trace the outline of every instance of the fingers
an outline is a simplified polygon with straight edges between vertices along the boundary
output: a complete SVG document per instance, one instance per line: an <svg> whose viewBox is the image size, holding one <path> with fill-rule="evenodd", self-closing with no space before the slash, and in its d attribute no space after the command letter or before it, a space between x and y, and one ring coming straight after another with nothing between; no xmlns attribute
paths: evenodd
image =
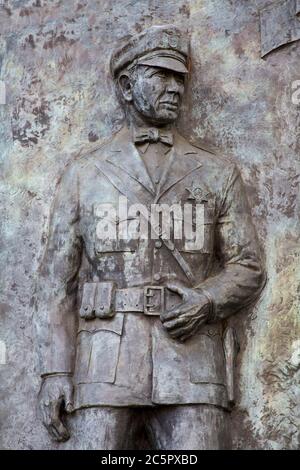
<svg viewBox="0 0 300 470"><path fill-rule="evenodd" d="M66 441L70 436L70 435L67 429L64 425L60 418L60 413L63 397L53 400L46 398L41 404L42 419L44 425L48 431L52 438L59 442Z"/></svg>
<svg viewBox="0 0 300 470"><path fill-rule="evenodd" d="M178 306L175 307L167 311L161 313L161 320L163 323L170 320L177 318L180 315L181 311L178 307Z"/></svg>
<svg viewBox="0 0 300 470"><path fill-rule="evenodd" d="M198 306L194 306L187 308L185 304L181 304L180 306L177 306L170 310L161 314L161 320L163 324L167 329L174 328L177 324L180 325L190 320L197 319L201 320L204 316L199 310ZM197 315L197 317L194 316Z"/></svg>
<svg viewBox="0 0 300 470"><path fill-rule="evenodd" d="M48 400L45 401L45 402L41 404L42 419L44 425L52 438L56 440L60 440L60 437L55 427L54 425L54 428L52 424L53 418L52 413L53 407L53 403Z"/></svg>
<svg viewBox="0 0 300 470"><path fill-rule="evenodd" d="M185 289L181 287L177 284L171 283L167 283L166 286L169 290L178 294L179 294L184 300L186 296L186 292Z"/></svg>
<svg viewBox="0 0 300 470"><path fill-rule="evenodd" d="M177 339L181 341L184 341L191 336L197 333L200 327L204 324L206 320L205 316L198 318L193 318L189 317L183 315L183 316L179 317L174 320L163 323L163 326L167 329L168 333L173 339Z"/></svg>
<svg viewBox="0 0 300 470"><path fill-rule="evenodd" d="M63 399L61 398L59 399L51 402L50 405L50 421L48 427L47 427L50 433L53 437L56 440L60 442L65 441L70 437L69 433L67 429L64 425L60 418L60 413L62 401Z"/></svg>
<svg viewBox="0 0 300 470"><path fill-rule="evenodd" d="M50 428L57 441L65 441L70 437L69 433L67 429L64 425L60 418L60 412L62 400L61 399L53 402L52 402L50 406L51 410L51 420L49 428Z"/></svg>
<svg viewBox="0 0 300 470"><path fill-rule="evenodd" d="M168 332L170 336L174 339L178 339L186 335L194 333L195 329L193 324L189 324L172 330Z"/></svg>
<svg viewBox="0 0 300 470"><path fill-rule="evenodd" d="M179 323L180 324L194 319L200 322L201 324L205 322L207 318L207 310L205 309L199 311L199 307L197 306L191 307L187 309L186 304L180 304L179 306L175 306L174 308L164 312L162 312L160 317L162 322L164 326L168 328L168 327L172 328L176 326L177 319Z"/></svg>
<svg viewBox="0 0 300 470"><path fill-rule="evenodd" d="M168 331L178 327L185 324L187 321L186 317L180 316L176 318L171 320L165 321L163 321L163 325Z"/></svg>
<svg viewBox="0 0 300 470"><path fill-rule="evenodd" d="M206 317L202 317L202 318L192 321L192 320L187 323L187 325L180 328L174 329L169 332L169 333L172 337L181 340L179 341L184 341L190 337L190 336L195 335L206 321Z"/></svg>
<svg viewBox="0 0 300 470"><path fill-rule="evenodd" d="M167 322L171 322L173 320L178 319L178 321L182 319L186 321L187 321L194 318L195 314L197 314L197 318L201 318L203 315L199 310L198 306L187 307L186 303L181 303L183 304L177 305L171 309L166 311L161 314L161 320L165 327Z"/></svg>
<svg viewBox="0 0 300 470"><path fill-rule="evenodd" d="M47 429L51 421L50 412L50 402L48 399L40 404L40 406L42 417L43 424L44 424Z"/></svg>

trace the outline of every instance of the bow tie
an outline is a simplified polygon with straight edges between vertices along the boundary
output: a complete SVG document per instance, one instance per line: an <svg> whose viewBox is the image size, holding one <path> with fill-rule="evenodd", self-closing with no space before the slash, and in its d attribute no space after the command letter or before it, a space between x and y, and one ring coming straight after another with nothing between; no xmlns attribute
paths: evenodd
<svg viewBox="0 0 300 470"><path fill-rule="evenodd" d="M165 131L154 128L150 128L152 129L144 129L136 130L133 137L136 144L153 143L161 142L169 146L173 146L173 136L171 132L169 131Z"/></svg>

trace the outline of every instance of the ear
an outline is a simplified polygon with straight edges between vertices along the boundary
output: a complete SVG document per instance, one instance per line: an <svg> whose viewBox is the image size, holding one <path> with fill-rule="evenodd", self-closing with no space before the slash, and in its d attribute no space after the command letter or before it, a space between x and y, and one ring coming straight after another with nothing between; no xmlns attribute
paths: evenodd
<svg viewBox="0 0 300 470"><path fill-rule="evenodd" d="M119 85L120 91L125 101L130 102L132 101L132 87L130 77L128 73L127 72L123 72L118 79L118 83Z"/></svg>

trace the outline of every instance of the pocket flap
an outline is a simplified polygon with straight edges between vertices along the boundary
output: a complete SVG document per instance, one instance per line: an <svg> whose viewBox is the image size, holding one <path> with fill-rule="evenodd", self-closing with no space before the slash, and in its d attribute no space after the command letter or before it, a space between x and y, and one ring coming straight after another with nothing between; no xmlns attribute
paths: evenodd
<svg viewBox="0 0 300 470"><path fill-rule="evenodd" d="M99 318L105 318L109 317L113 315L115 287L115 284L112 282L99 282L97 286L95 297L94 307L95 311L95 316Z"/></svg>
<svg viewBox="0 0 300 470"><path fill-rule="evenodd" d="M81 305L80 312L80 317L87 319L89 319L93 318L94 314L94 304L97 285L97 283L85 283L83 287L83 292Z"/></svg>

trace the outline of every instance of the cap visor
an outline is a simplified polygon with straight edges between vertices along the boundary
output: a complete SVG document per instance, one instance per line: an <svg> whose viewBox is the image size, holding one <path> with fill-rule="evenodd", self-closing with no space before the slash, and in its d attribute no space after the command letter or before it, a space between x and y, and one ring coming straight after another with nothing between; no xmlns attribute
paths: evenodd
<svg viewBox="0 0 300 470"><path fill-rule="evenodd" d="M155 67L159 67L174 71L180 73L187 74L188 70L182 62L174 58L158 57L153 57L155 58L147 59L143 60L143 59L138 61L138 64L142 65L146 65Z"/></svg>

